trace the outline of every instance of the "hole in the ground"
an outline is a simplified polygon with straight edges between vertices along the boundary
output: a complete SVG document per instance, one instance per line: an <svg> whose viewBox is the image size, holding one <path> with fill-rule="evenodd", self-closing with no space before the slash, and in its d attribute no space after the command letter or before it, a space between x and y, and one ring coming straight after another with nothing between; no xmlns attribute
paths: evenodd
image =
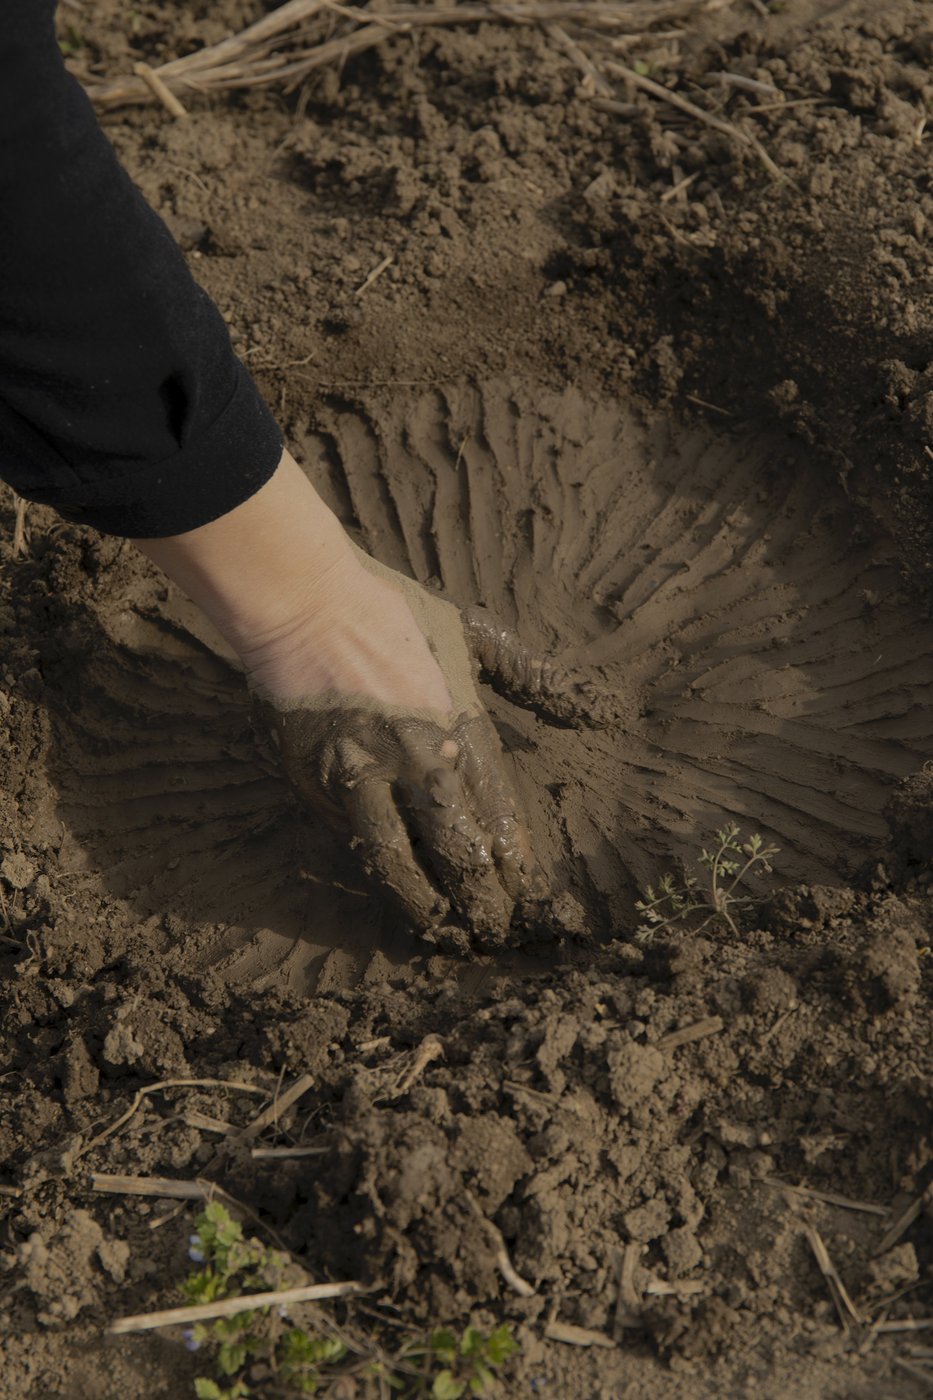
<svg viewBox="0 0 933 1400"><path fill-rule="evenodd" d="M530 643L601 674L606 684L635 699L627 730L559 730L490 695L543 864L579 896L605 928L631 927L634 892L676 862L690 866L724 820L761 833L781 849L775 872L782 881L840 882L873 851L886 834L881 810L893 787L930 753L929 666L933 629L902 597L891 543L869 532L800 446L776 435L739 438L657 420L583 395L498 383L332 406L300 447L315 483L378 559L427 583L438 580L454 600L493 608ZM56 768L66 823L89 858L144 913L170 913L211 963L227 957L231 976L342 980L361 975L374 948L402 958L413 949L372 900L327 885L328 856L304 852L312 883L297 881L293 824L279 812L284 789L252 760L243 688L185 628L193 618L174 604L99 615L95 645L86 647L80 700L59 715Z"/></svg>

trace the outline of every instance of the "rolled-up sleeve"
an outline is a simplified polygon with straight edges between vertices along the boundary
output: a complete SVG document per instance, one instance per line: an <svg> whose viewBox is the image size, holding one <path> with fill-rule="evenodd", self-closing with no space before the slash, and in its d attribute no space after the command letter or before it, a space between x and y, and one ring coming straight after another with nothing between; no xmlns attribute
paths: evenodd
<svg viewBox="0 0 933 1400"><path fill-rule="evenodd" d="M0 27L0 475L20 494L107 533L148 539L183 533L227 513L257 491L271 477L282 453L282 435L250 376L233 351L224 322L208 295L196 284L171 234L124 172L81 87L65 70L54 32L54 0L9 0Z"/></svg>

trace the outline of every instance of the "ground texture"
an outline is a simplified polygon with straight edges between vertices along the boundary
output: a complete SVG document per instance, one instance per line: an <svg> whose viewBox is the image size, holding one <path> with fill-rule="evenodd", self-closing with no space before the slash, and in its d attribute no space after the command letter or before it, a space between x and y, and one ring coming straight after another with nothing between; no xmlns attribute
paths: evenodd
<svg viewBox="0 0 933 1400"><path fill-rule="evenodd" d="M318 1278L358 1278L374 1287L366 1307L331 1313L356 1335L445 1323L510 1321L524 1346L504 1393L584 1400L921 1397L933 1302L931 931L933 927L933 552L933 277L929 252L933 27L926 3L733 2L627 50L626 54L707 110L750 125L786 179L773 179L752 150L643 93L621 114L594 106L568 56L542 28L490 24L398 36L288 97L276 92L191 101L188 122L153 106L107 112L104 124L132 175L183 244L307 469L355 537L380 558L457 599L493 606L531 642L588 671L618 698L620 722L607 729L564 730L489 696L568 935L465 964L418 944L363 892L330 879L336 854L297 817L275 767L253 742L242 684L205 628L132 551L31 507L16 550L12 495L0 497L0 993L2 997L0 1333L3 1396L137 1400L190 1394L191 1361L175 1339L103 1339L110 1318L177 1303L193 1206L162 1224L163 1202L95 1192L92 1172L210 1179L225 1187ZM180 54L257 17L259 6L86 3L62 11L72 67L88 84ZM638 938L635 900L668 869L704 875L696 857L728 821L781 847L755 913L734 928L666 929ZM245 1081L273 1095L306 1072L315 1082L267 1142L314 1145L313 1158L255 1160L244 1145L221 1152L207 1118L243 1126L263 1100L220 1088L175 1085L149 1094L124 1126L96 1142L146 1085L189 1078ZM594 1331L611 1345L582 1348L545 1337L554 1321ZM822 1241L852 1303L838 1312L813 1241ZM503 1247L534 1295L519 1297L496 1260Z"/></svg>

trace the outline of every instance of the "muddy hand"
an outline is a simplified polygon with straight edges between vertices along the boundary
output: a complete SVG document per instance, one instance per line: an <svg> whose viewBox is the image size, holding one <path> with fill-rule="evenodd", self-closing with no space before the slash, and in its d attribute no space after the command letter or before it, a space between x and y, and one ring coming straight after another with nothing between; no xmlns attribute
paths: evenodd
<svg viewBox="0 0 933 1400"><path fill-rule="evenodd" d="M344 835L360 866L378 888L393 897L415 927L425 933L455 923L483 942L500 943L507 937L515 906L537 898L544 892L515 794L505 773L500 741L475 689L475 669L460 613L453 605L367 559L366 569L401 592L447 683L452 705L448 712L390 704L366 695L329 691L283 702L256 694L254 717L273 736L290 780L304 802Z"/></svg>
<svg viewBox="0 0 933 1400"><path fill-rule="evenodd" d="M536 885L529 841L517 810L517 802L502 771L502 754L494 728L486 715L465 713L445 725L425 715L401 715L346 703L330 707L276 712L262 705L263 715L276 733L284 766L301 798L345 834L363 872L399 905L416 928L424 932L455 920L481 939L500 942L506 937L516 902L534 894Z"/></svg>
<svg viewBox="0 0 933 1400"><path fill-rule="evenodd" d="M611 696L603 691L590 679L577 679L551 659L531 652L514 631L508 628L492 613L481 607L469 607L461 613L466 640L484 678L498 691L517 704L534 709L550 722L575 727L605 727L618 718Z"/></svg>

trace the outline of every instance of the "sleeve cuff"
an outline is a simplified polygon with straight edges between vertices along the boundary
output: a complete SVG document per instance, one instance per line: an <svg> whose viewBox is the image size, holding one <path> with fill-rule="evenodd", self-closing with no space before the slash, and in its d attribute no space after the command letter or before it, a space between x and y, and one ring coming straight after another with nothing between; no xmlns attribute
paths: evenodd
<svg viewBox="0 0 933 1400"><path fill-rule="evenodd" d="M282 456L283 435L245 368L237 361L235 390L226 407L206 432L171 456L142 470L121 473L115 466L113 475L73 492L67 502L45 498L62 516L110 535L135 538L160 538L186 533L223 516L252 496L271 478ZM44 492L29 493L33 499L42 500Z"/></svg>

